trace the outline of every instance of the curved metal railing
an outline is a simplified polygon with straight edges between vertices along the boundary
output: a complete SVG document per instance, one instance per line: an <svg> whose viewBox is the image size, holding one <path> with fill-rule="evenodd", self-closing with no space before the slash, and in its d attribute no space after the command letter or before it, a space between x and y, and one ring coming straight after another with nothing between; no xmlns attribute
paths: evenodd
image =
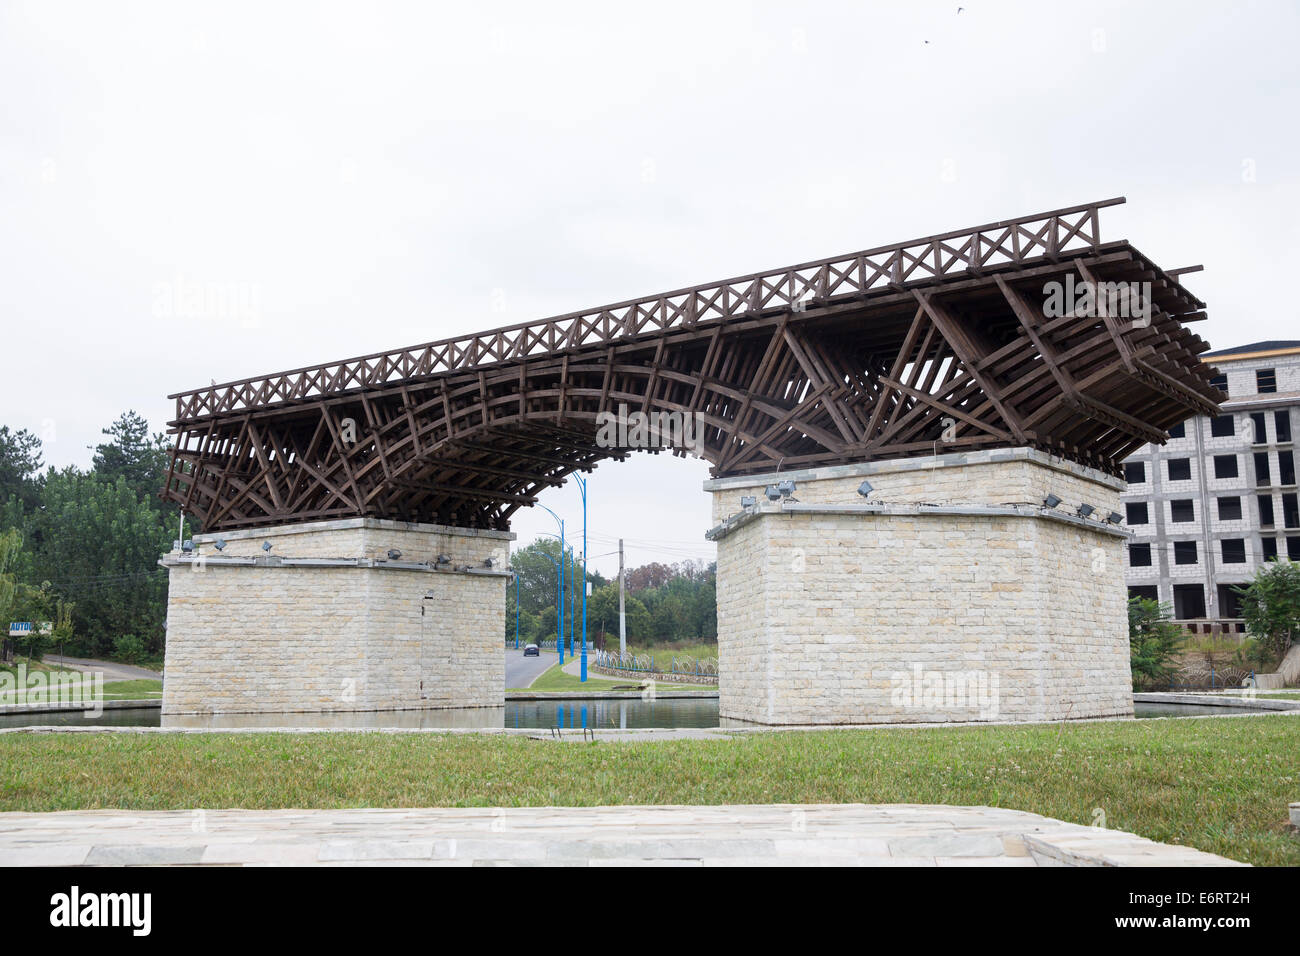
<svg viewBox="0 0 1300 956"><path fill-rule="evenodd" d="M597 650L591 660L591 665L603 671L616 674L647 675L678 682L715 683L718 678L718 664L716 658L697 659L684 656L675 656L665 660L661 658L658 662L653 655L649 655Z"/></svg>

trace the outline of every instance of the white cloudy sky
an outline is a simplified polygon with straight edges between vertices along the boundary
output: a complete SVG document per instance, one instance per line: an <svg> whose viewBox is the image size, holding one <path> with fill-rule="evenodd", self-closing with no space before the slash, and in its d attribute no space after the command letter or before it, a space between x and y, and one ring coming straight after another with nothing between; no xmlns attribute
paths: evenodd
<svg viewBox="0 0 1300 956"><path fill-rule="evenodd" d="M1105 3L929 3L379 4L45 2L0 4L0 318L3 322L0 422L42 433L50 464L86 463L100 428L129 406L161 426L172 412L165 395L188 387L415 343L1015 215L1124 194L1129 204L1103 214L1106 239L1128 238L1163 265L1206 264L1187 284L1211 305L1200 333L1217 345L1300 334L1293 303L1268 287L1292 268L1298 244L1297 9L1293 4ZM645 457L599 468L591 478L592 555L627 537L631 563L709 555L703 462ZM228 292L244 310L168 316L175 290ZM579 498L572 484L542 499L578 526ZM524 541L552 524L538 509L515 522Z"/></svg>

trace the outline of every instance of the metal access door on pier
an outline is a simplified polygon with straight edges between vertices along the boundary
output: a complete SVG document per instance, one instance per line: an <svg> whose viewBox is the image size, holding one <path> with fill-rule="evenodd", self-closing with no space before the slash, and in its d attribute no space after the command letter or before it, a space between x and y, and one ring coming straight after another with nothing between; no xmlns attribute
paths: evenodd
<svg viewBox="0 0 1300 956"><path fill-rule="evenodd" d="M419 695L421 700L434 702L450 699L441 678L458 665L457 654L452 626L440 609L438 599L430 593L420 603L421 620L418 659L419 675Z"/></svg>

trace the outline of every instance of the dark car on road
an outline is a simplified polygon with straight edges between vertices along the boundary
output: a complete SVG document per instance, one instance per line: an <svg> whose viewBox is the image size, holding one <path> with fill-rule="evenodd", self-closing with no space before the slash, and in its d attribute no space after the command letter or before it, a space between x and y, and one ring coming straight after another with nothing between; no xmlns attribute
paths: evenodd
<svg viewBox="0 0 1300 956"><path fill-rule="evenodd" d="M537 644L527 644L524 649L523 656L527 657L532 656L540 656L540 650Z"/></svg>

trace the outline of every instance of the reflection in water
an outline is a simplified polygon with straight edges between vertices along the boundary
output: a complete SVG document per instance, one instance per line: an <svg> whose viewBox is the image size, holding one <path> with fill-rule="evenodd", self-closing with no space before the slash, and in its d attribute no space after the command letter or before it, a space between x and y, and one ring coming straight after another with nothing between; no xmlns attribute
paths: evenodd
<svg viewBox="0 0 1300 956"><path fill-rule="evenodd" d="M159 726L160 708L147 708L119 709L104 710L99 716L88 716L86 712L81 710L38 713L0 715L0 729L33 726L59 726L82 727L111 726Z"/></svg>
<svg viewBox="0 0 1300 956"><path fill-rule="evenodd" d="M169 715L162 718L162 727L245 728L302 727L328 729L354 728L447 729L488 729L511 728L523 729L710 728L718 726L718 700L711 699L626 700L530 700L508 701L503 707L349 713L236 714L207 716L189 715Z"/></svg>
<svg viewBox="0 0 1300 956"><path fill-rule="evenodd" d="M374 729L391 728L409 729L502 728L504 708L468 708L462 709L332 713L282 713L203 715L164 715L160 725L165 728L252 729L261 728Z"/></svg>
<svg viewBox="0 0 1300 956"><path fill-rule="evenodd" d="M503 707L348 713L306 713L161 716L159 708L105 710L98 718L86 718L81 711L0 716L0 728L35 726L146 726L172 728L246 729L265 728L370 729L552 729L581 729L714 728L720 726L719 714L718 698L678 698L647 701L636 699L564 700L509 700ZM1224 715L1252 712L1252 708L1137 702L1134 713L1138 718ZM754 726L738 722L734 726Z"/></svg>
<svg viewBox="0 0 1300 956"><path fill-rule="evenodd" d="M205 715L161 715L159 708L106 711L97 718L86 718L82 712L49 713L0 716L0 728L30 726L146 726L172 728L254 729L263 728L371 729L548 729L711 728L719 726L717 698L677 698L652 701L630 699L506 701L503 707L342 713L297 713Z"/></svg>
<svg viewBox="0 0 1300 956"><path fill-rule="evenodd" d="M507 704L506 727L539 728L643 729L648 728L716 728L719 723L719 703L717 698L677 698L651 701L636 699L616 699L553 701L512 701Z"/></svg>

